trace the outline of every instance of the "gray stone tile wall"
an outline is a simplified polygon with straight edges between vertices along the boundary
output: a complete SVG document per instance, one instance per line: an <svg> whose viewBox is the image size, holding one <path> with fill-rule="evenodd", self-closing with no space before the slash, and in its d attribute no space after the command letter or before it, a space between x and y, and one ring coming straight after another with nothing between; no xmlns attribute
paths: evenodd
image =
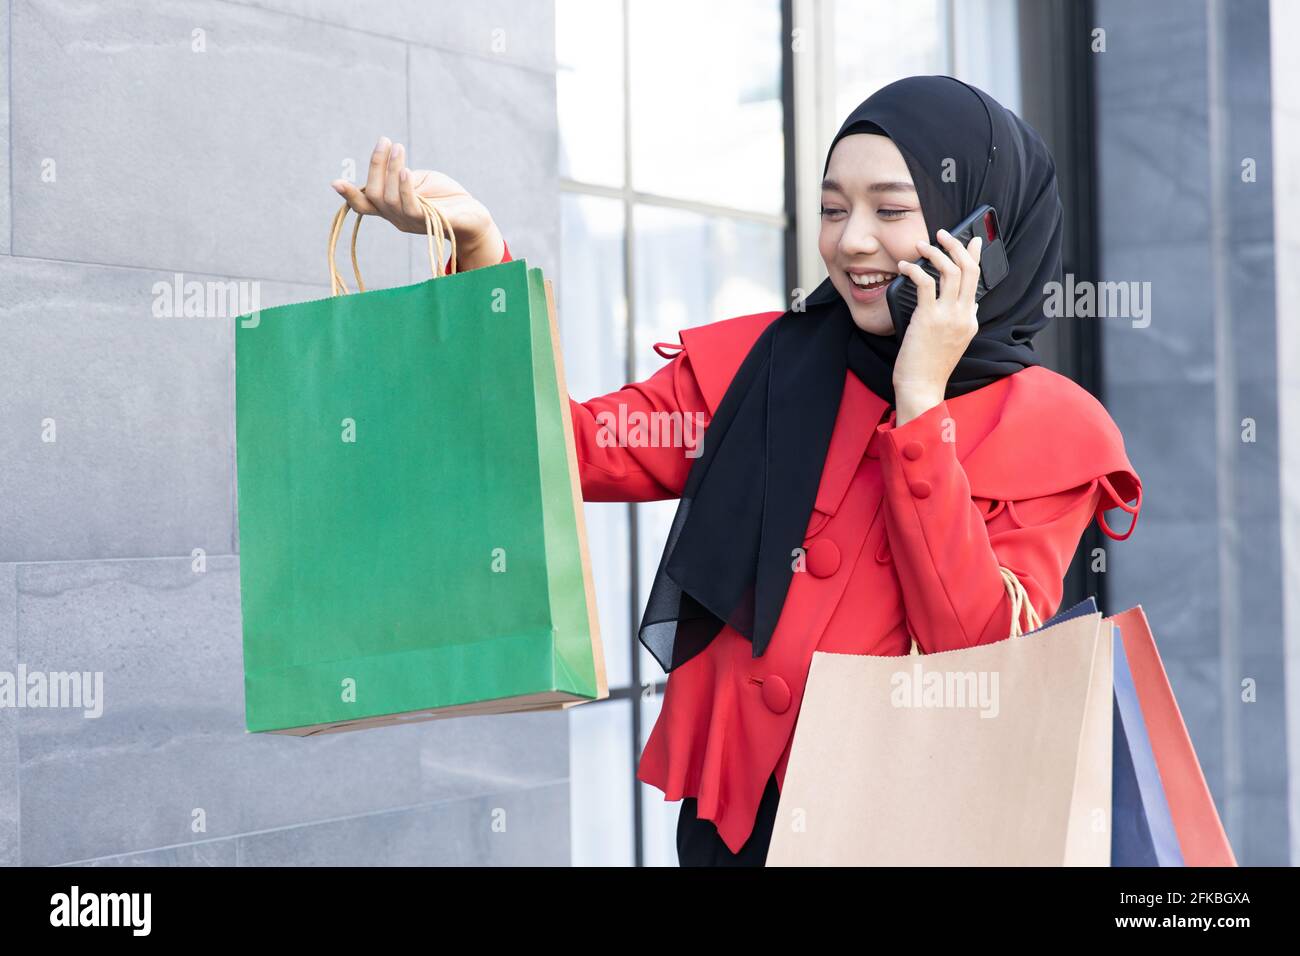
<svg viewBox="0 0 1300 956"><path fill-rule="evenodd" d="M1281 414L1296 401L1278 383L1279 313L1275 303L1274 176L1270 82L1270 4L1265 0L1202 4L1165 0L1139 4L1100 0L1095 23L1106 30L1107 51L1096 54L1102 280L1151 283L1152 315L1145 328L1124 317L1103 319L1105 402L1123 431L1131 460L1144 481L1143 513L1133 537L1107 546L1111 612L1141 603L1150 621L1191 736L1240 864L1285 865L1291 862L1287 780L1295 772L1288 760L1283 599L1284 581ZM1254 158L1255 179L1243 179L1242 161ZM1256 701L1243 701L1243 681L1254 682ZM1255 440L1243 439L1247 419ZM1128 518L1114 511L1121 528Z"/></svg>
<svg viewBox="0 0 1300 956"><path fill-rule="evenodd" d="M70 709L0 708L0 864L209 865L449 863L494 864L569 863L568 726L566 713L458 719L307 739L245 733L234 476L232 316L243 310L210 303L203 315L168 315L174 291L190 281L256 295L262 307L328 295L324 241L339 200L328 182L354 171L359 179L379 134L406 143L415 163L451 173L492 207L516 257L559 270L553 10L548 2L400 3L376 24L351 2L103 3L80 0L0 0L0 285L0 669L103 672L102 716ZM403 285L426 275L422 242L369 221L359 244L369 286ZM195 572L194 549L202 549L207 566Z"/></svg>

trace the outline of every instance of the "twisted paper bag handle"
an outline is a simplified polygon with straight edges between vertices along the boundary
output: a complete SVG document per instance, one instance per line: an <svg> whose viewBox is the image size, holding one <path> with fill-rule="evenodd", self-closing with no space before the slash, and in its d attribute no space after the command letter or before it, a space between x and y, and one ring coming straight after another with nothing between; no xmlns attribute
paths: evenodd
<svg viewBox="0 0 1300 956"><path fill-rule="evenodd" d="M1029 632L1042 626L1042 621L1035 610L1023 585L1012 571L1001 565L999 569L1012 604L1012 617L1009 637L1019 637L1028 632L1022 630L1020 620L1023 613L1029 624ZM916 655L921 653L917 642L913 638L911 654Z"/></svg>
<svg viewBox="0 0 1300 956"><path fill-rule="evenodd" d="M441 276L444 238L449 237L451 251L449 273L456 272L456 242L455 235L444 213L427 197L417 195L425 221L431 270L435 278ZM345 202L333 219L328 245L328 264L331 280L332 295L346 294L350 292L337 268L335 260L336 245L350 206ZM351 237L351 259L358 290L365 293L366 288L360 274L356 246L362 215L358 213ZM433 228L436 219L439 228Z"/></svg>

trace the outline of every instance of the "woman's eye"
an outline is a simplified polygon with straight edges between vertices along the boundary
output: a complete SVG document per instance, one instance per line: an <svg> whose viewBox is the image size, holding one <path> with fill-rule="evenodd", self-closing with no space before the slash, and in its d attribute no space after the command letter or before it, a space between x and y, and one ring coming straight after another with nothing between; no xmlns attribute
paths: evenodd
<svg viewBox="0 0 1300 956"><path fill-rule="evenodd" d="M882 217L888 219L895 219L900 218L909 211L905 209L879 209L878 214Z"/></svg>
<svg viewBox="0 0 1300 956"><path fill-rule="evenodd" d="M822 206L821 209L821 214L823 217L827 217L843 211L840 209Z"/></svg>

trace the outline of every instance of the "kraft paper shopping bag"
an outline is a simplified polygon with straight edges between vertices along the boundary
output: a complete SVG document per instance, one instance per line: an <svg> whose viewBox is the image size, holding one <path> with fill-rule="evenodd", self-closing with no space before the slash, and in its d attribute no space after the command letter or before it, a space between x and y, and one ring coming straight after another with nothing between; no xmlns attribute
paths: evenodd
<svg viewBox="0 0 1300 956"><path fill-rule="evenodd" d="M768 865L1109 865L1110 848L1112 698L1111 625L1095 611L995 643L929 655L894 657L814 653L767 859Z"/></svg>

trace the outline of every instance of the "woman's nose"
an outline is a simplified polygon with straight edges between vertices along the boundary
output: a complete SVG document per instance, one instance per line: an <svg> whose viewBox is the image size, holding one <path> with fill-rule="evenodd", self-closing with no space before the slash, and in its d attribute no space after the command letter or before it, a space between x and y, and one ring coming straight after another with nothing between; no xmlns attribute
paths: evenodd
<svg viewBox="0 0 1300 956"><path fill-rule="evenodd" d="M841 238L840 244L842 253L847 256L862 254L867 255L876 253L881 248L881 244L876 236L869 230L856 230L846 229Z"/></svg>

